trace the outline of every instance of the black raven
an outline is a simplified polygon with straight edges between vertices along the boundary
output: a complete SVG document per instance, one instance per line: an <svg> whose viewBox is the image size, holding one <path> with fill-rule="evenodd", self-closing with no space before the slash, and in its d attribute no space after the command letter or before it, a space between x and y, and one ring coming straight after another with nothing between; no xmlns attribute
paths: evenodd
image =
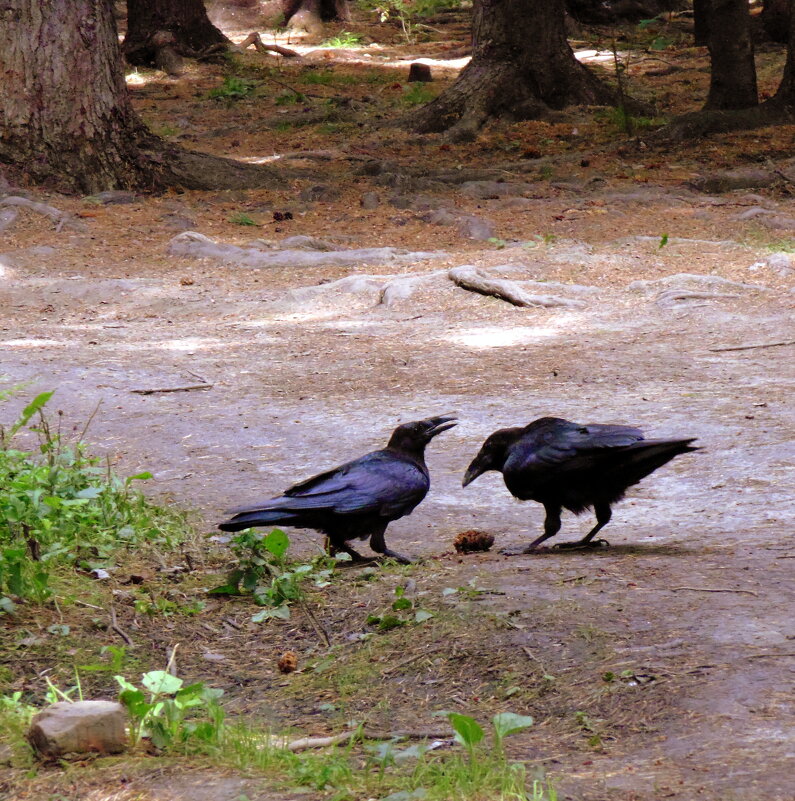
<svg viewBox="0 0 795 801"><path fill-rule="evenodd" d="M593 506L597 524L581 541L560 543L558 547L578 547L606 545L606 541L592 539L611 520L611 505L623 498L627 489L678 455L700 449L690 445L696 438L646 440L639 429L625 426L594 424L582 425L559 418L543 417L526 426L501 429L489 436L468 468L463 480L464 487L490 469L502 472L507 489L519 500L532 500L543 504L545 509L544 533L525 548L514 553L533 553L541 543L557 534L561 526L561 512L564 507L577 515Z"/></svg>
<svg viewBox="0 0 795 801"><path fill-rule="evenodd" d="M370 547L374 551L407 564L412 561L386 547L384 533L390 522L407 515L425 498L430 486L429 472L424 460L425 446L438 434L457 424L454 416L440 416L397 426L384 449L375 451L290 487L282 495L261 503L236 509L231 518L217 526L223 531L236 531L255 526L283 525L293 527L314 529L327 535L330 552L345 551L355 560L362 560L361 556L348 545L349 540L370 538Z"/></svg>

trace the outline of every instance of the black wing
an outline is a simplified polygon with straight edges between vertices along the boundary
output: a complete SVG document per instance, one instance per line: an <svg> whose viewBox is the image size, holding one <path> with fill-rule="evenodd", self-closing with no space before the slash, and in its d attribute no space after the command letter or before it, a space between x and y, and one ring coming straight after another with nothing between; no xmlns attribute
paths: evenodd
<svg viewBox="0 0 795 801"><path fill-rule="evenodd" d="M428 476L416 465L382 452L374 452L292 486L282 496L257 505L235 510L236 514L264 511L329 512L342 515L359 514L374 514L393 518L405 515L421 502L427 493L429 486Z"/></svg>
<svg viewBox="0 0 795 801"><path fill-rule="evenodd" d="M534 428L529 426L527 432L512 448L504 470L510 473L520 473L530 481L534 475L540 476L553 472L558 476L564 473L578 472L596 467L611 449L621 449L643 440L643 432L634 427L598 424L580 425L563 420L550 419L548 424Z"/></svg>

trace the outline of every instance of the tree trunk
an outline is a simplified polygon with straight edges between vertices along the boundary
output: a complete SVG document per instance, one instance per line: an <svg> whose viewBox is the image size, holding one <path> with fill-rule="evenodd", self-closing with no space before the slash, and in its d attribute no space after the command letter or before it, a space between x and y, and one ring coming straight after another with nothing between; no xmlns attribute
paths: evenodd
<svg viewBox="0 0 795 801"><path fill-rule="evenodd" d="M795 114L795 0L790 0L788 20L788 28L789 32L787 48L787 57L781 82L773 98L763 105L768 105L768 103L781 109L787 118L792 119Z"/></svg>
<svg viewBox="0 0 795 801"><path fill-rule="evenodd" d="M145 128L132 109L123 76L121 54L109 0L5 0L0 8L0 73L6 77L0 83L0 161L10 164L37 182L55 183L58 188L88 193L117 188L153 190L169 186L208 188L228 185L229 180L241 185L261 185L273 180L273 172L168 146Z"/></svg>
<svg viewBox="0 0 795 801"><path fill-rule="evenodd" d="M127 0L128 28L123 44L124 55L131 64L160 66L157 56L164 45L172 47L176 52L186 56L196 56L215 46L225 46L231 43L210 21L207 15L203 0Z"/></svg>
<svg viewBox="0 0 795 801"><path fill-rule="evenodd" d="M322 23L335 20L350 21L350 11L347 0L285 0L283 4L285 23L287 27L293 30L306 30L309 34L319 35L322 31Z"/></svg>
<svg viewBox="0 0 795 801"><path fill-rule="evenodd" d="M766 34L773 41L782 43L786 43L788 40L790 17L790 0L765 0L761 15L761 20Z"/></svg>
<svg viewBox="0 0 795 801"><path fill-rule="evenodd" d="M694 44L698 46L706 46L709 42L709 33L710 27L709 18L711 6L711 0L693 0L694 28Z"/></svg>
<svg viewBox="0 0 795 801"><path fill-rule="evenodd" d="M575 58L565 36L563 0L475 0L473 25L473 57L454 84L433 101L406 119L406 124L417 131L426 132L449 130L454 136L469 137L490 117L502 117L515 120L537 118L550 108L559 109L567 105L581 103L602 104L615 102L615 94Z"/></svg>
<svg viewBox="0 0 795 801"><path fill-rule="evenodd" d="M711 78L709 94L705 106L705 110L723 110L749 108L758 104L758 98L753 45L750 33L750 16L748 10L748 0L712 0L709 16L709 40L708 44L711 60Z"/></svg>

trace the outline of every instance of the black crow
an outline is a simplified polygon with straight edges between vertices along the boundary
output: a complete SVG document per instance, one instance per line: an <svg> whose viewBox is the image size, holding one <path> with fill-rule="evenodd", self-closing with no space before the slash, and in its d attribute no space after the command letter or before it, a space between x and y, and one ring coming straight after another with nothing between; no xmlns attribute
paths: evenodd
<svg viewBox="0 0 795 801"><path fill-rule="evenodd" d="M314 529L327 535L330 552L345 551L355 560L362 560L361 556L348 545L348 540L369 538L371 550L404 563L411 563L409 559L387 548L383 535L390 522L407 515L425 498L430 486L429 472L424 460L425 446L438 434L457 424L454 416L440 416L397 426L384 449L375 451L290 487L282 495L261 503L236 509L231 518L218 526L223 531L238 531L249 527L277 525Z"/></svg>
<svg viewBox="0 0 795 801"><path fill-rule="evenodd" d="M557 534L561 526L561 512L564 507L577 515L593 506L597 524L581 541L560 543L558 547L583 547L609 544L604 540L594 540L594 536L611 520L611 505L623 498L627 489L678 455L700 449L690 445L696 438L645 440L640 429L624 426L596 424L581 425L559 418L543 417L525 426L499 430L488 437L467 470L463 480L464 487L490 469L502 472L507 489L519 500L532 500L543 504L546 512L543 534L518 553L533 553L541 543Z"/></svg>

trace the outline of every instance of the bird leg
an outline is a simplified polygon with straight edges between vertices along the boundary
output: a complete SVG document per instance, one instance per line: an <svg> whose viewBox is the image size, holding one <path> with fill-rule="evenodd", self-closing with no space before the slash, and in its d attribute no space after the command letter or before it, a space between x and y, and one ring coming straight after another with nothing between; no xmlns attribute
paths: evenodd
<svg viewBox="0 0 795 801"><path fill-rule="evenodd" d="M585 548L592 547L609 546L608 541L601 539L593 540L594 536L609 522L612 516L612 511L609 504L597 503L594 507L597 523L589 533L585 537L578 541L557 543L556 547L562 549Z"/></svg>
<svg viewBox="0 0 795 801"><path fill-rule="evenodd" d="M538 547L541 543L557 534L561 526L561 507L551 504L544 504L546 515L544 523L544 533L526 547L521 549L505 549L500 552L508 556L541 552L548 549Z"/></svg>
<svg viewBox="0 0 795 801"><path fill-rule="evenodd" d="M337 543L333 542L330 537L326 537L325 545L329 556L334 557L337 553L341 551L348 554L351 558L351 562L363 562L372 561L363 556L356 551L345 542Z"/></svg>
<svg viewBox="0 0 795 801"><path fill-rule="evenodd" d="M384 530L372 532L369 545L373 551L386 557L391 558L402 564L413 564L411 559L388 548L385 543Z"/></svg>

